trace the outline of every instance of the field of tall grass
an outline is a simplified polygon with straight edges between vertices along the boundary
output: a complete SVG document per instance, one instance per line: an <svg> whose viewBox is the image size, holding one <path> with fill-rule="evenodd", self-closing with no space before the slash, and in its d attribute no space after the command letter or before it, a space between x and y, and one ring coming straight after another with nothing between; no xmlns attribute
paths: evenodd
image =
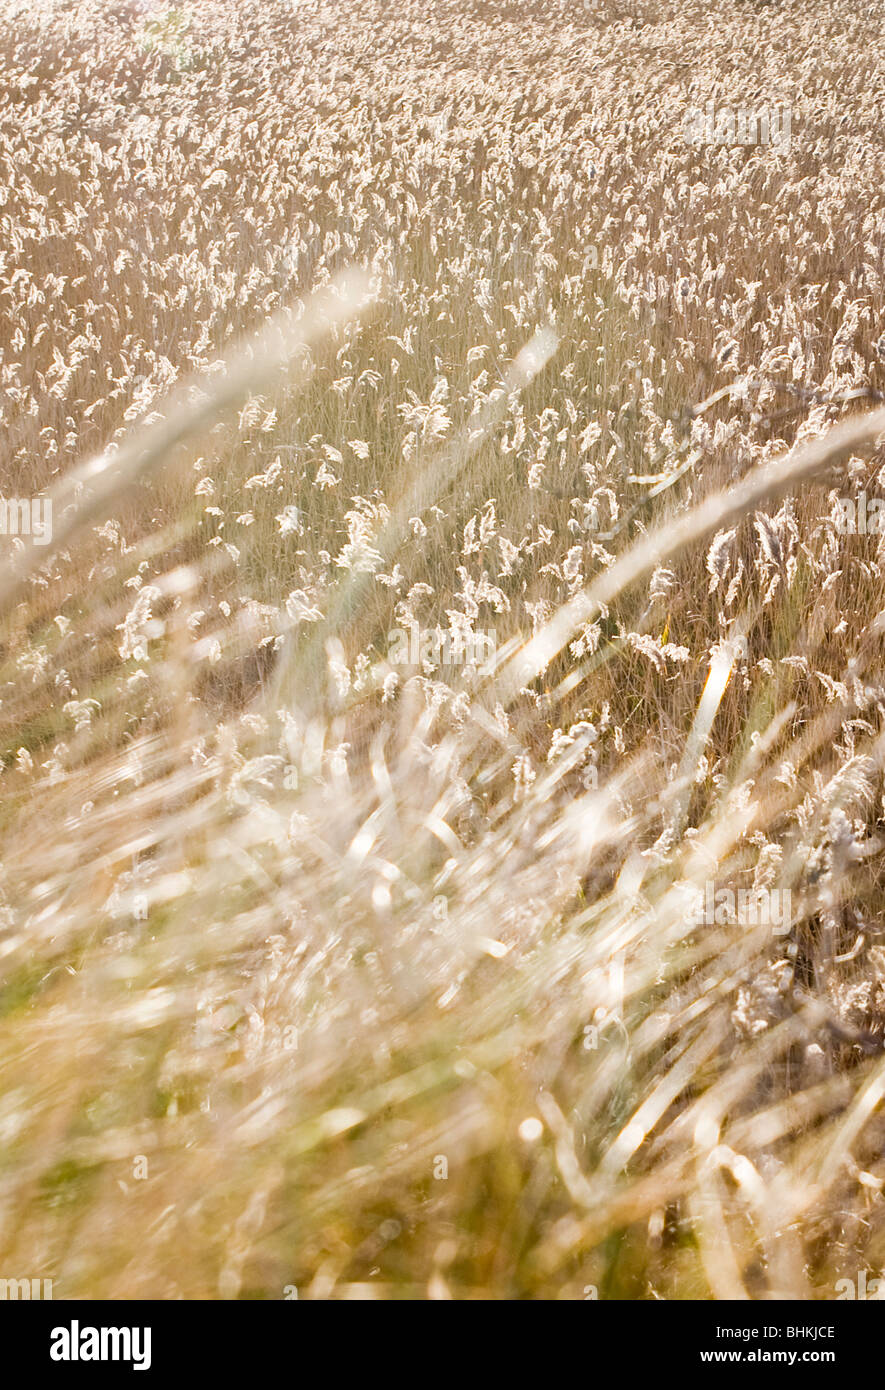
<svg viewBox="0 0 885 1390"><path fill-rule="evenodd" d="M835 1299L838 1282L885 1266L885 538L843 521L885 493L885 141L879 9L849 0L432 0L0 1L0 495L52 501L52 540L0 533L0 1277L53 1279L54 1298ZM787 144L686 140L687 111L716 107L790 111Z"/></svg>

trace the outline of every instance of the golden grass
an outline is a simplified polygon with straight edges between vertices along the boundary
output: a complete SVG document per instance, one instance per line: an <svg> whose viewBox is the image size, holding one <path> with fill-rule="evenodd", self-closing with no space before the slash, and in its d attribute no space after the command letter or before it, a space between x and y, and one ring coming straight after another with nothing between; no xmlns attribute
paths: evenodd
<svg viewBox="0 0 885 1390"><path fill-rule="evenodd" d="M845 0L721 7L705 3L251 3L16 5L6 2L0 49L0 452L4 498L52 491L55 538L45 549L0 537L0 1066L0 1277L52 1277L56 1297L585 1298L834 1298L836 1280L885 1262L881 1101L885 1028L882 561L879 537L840 535L834 500L885 486L883 200L875 18ZM791 149L689 147L682 137L686 108L718 102L792 107ZM412 625L496 636L497 671L395 664L388 634ZM792 928L692 923L688 893L707 884L792 892Z"/></svg>

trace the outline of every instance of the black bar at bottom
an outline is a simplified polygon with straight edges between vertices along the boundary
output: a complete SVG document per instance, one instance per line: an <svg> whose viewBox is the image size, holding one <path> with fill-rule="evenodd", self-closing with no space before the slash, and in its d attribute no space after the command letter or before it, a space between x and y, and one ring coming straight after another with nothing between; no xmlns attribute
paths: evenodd
<svg viewBox="0 0 885 1390"><path fill-rule="evenodd" d="M380 1345L387 1345L386 1362L408 1333L450 1336L462 1315L482 1345L485 1365L525 1354L539 1337L539 1349L560 1336L574 1350L574 1338L589 1339L631 1374L690 1371L715 1376L723 1369L775 1366L788 1371L820 1366L845 1372L875 1364L881 1346L883 1318L877 1301L718 1303L585 1301L571 1307L519 1303L519 1322L508 1327L506 1305L496 1305L492 1324L475 1322L476 1312L433 1311L406 1311L400 1302L393 1314L377 1306L371 1320L352 1328L353 1312L314 1301L288 1302L129 1302L7 1301L0 1304L0 1321L7 1353L14 1348L19 1374L39 1370L51 1376L119 1374L221 1374L225 1385L236 1374L264 1375L273 1364L290 1366L294 1375L307 1348L339 1373L348 1359L364 1372L376 1363ZM423 1369L410 1357L413 1374Z"/></svg>

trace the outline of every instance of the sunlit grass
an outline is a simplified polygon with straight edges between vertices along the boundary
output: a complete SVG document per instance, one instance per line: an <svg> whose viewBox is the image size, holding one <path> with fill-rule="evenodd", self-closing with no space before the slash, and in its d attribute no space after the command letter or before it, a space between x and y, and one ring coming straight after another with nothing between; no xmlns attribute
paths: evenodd
<svg viewBox="0 0 885 1390"><path fill-rule="evenodd" d="M359 5L202 2L126 12L88 3L30 8L0 38L0 153L3 217L0 419L4 495L53 494L53 544L0 543L0 1066L0 1275L53 1278L54 1297L833 1298L836 1279L885 1262L881 1115L885 958L878 941L884 832L879 538L838 534L833 499L880 488L883 369L881 130L867 21L847 4L732 8L664 3ZM686 106L716 88L739 100L792 100L791 152L688 148L680 134ZM414 625L496 635L496 671L395 664L388 633ZM690 891L708 884L792 892L793 927L691 925Z"/></svg>

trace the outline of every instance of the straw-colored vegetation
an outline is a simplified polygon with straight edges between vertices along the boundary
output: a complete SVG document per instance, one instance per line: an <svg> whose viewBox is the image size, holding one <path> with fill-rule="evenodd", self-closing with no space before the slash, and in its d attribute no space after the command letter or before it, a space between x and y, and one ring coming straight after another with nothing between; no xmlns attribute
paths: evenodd
<svg viewBox="0 0 885 1390"><path fill-rule="evenodd" d="M694 1L216 0L162 4L3 2L0 53L0 481L4 498L52 493L54 543L2 537L0 688L0 1277L52 1277L55 1297L683 1298L834 1297L835 1281L884 1264L885 706L881 537L839 534L835 499L885 491L885 186L878 10L845 0ZM685 111L709 101L792 108L790 150L686 145ZM411 627L494 634L498 670L394 663L389 633ZM790 927L692 923L691 886L791 891Z"/></svg>

